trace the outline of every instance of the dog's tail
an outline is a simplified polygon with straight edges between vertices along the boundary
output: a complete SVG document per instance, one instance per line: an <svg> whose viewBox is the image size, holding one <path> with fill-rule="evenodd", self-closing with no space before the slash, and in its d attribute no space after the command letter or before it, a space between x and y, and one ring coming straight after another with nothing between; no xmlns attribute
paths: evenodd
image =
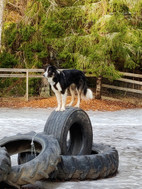
<svg viewBox="0 0 142 189"><path fill-rule="evenodd" d="M93 99L93 91L92 93L91 89L88 88L86 82L84 85L83 91L81 92L83 92L81 96L82 96L82 98L87 100L92 99Z"/></svg>

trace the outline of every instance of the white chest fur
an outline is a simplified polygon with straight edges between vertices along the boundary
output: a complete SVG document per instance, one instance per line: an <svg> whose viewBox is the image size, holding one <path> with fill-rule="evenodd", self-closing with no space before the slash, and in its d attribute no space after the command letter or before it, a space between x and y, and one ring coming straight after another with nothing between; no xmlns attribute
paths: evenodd
<svg viewBox="0 0 142 189"><path fill-rule="evenodd" d="M49 82L52 87L55 83L53 80L52 76L51 78L48 78L48 82Z"/></svg>
<svg viewBox="0 0 142 189"><path fill-rule="evenodd" d="M58 82L56 86L59 92L60 91L61 93L62 89L60 83Z"/></svg>
<svg viewBox="0 0 142 189"><path fill-rule="evenodd" d="M54 87L55 83L53 80L53 78L48 78L48 82L49 82L51 86L53 91L55 92L57 89L60 93L62 90L61 86L59 82L56 84L56 88Z"/></svg>
<svg viewBox="0 0 142 189"><path fill-rule="evenodd" d="M58 91L59 92L63 91L62 90L60 83L59 82L56 84L56 88L55 89L54 85L51 85L52 90L56 93Z"/></svg>

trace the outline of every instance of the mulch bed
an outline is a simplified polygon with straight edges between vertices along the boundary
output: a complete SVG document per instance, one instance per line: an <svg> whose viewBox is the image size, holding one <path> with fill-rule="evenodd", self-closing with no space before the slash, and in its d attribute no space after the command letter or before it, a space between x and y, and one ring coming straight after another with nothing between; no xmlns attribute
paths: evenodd
<svg viewBox="0 0 142 189"><path fill-rule="evenodd" d="M114 111L124 109L126 109L141 108L142 106L134 104L134 103L125 102L113 99L114 100L100 100L95 99L91 100L87 100L89 101L82 100L81 103L80 108L87 111L88 110L97 111ZM0 107L15 108L21 108L25 107L36 108L55 108L57 105L56 97L54 96L55 97L50 97L45 99L37 98L30 98L28 102L21 98L1 98L0 101ZM70 97L67 98L67 103L71 102L70 101Z"/></svg>

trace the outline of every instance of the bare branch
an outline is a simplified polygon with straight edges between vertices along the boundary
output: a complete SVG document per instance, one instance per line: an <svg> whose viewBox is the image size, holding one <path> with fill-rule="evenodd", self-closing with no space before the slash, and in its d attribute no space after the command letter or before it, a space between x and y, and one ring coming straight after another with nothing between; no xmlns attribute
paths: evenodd
<svg viewBox="0 0 142 189"><path fill-rule="evenodd" d="M9 2L7 2L7 6L11 9L17 12L21 15L23 15L20 7Z"/></svg>

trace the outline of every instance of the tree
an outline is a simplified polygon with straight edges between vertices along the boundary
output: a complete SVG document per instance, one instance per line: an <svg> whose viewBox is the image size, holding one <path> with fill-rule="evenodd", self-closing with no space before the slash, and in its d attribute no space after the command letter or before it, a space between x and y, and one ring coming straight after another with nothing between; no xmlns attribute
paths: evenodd
<svg viewBox="0 0 142 189"><path fill-rule="evenodd" d="M43 67L44 64L52 62L58 66L64 68L78 68L88 73L92 73L98 78L108 78L110 80L120 77L119 71L130 71L137 70L142 71L142 24L141 20L142 0L87 0L59 0L61 1L53 0L49 0L47 1L41 0L28 1L28 6L24 17L20 23L10 23L4 27L3 43L6 49L5 53L11 58L13 65L18 64L19 67L33 68L34 67ZM2 56L3 62L7 62L7 60L3 61L7 56ZM101 85L101 79L97 82ZM16 63L14 58L18 61ZM10 53L13 56L9 56Z"/></svg>
<svg viewBox="0 0 142 189"><path fill-rule="evenodd" d="M1 36L2 32L3 20L3 16L4 10L5 0L1 0L0 3L0 51L1 49Z"/></svg>

